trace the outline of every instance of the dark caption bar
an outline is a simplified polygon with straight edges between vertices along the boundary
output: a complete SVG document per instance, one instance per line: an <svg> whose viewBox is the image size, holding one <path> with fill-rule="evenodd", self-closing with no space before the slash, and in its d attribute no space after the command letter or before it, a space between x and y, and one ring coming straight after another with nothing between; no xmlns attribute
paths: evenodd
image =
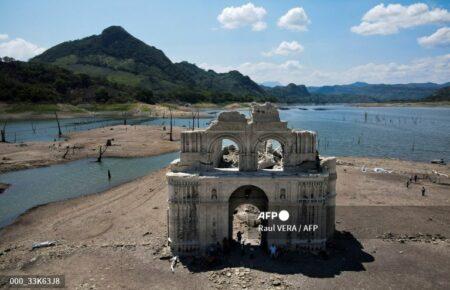
<svg viewBox="0 0 450 290"><path fill-rule="evenodd" d="M0 275L0 288L65 288L65 275Z"/></svg>

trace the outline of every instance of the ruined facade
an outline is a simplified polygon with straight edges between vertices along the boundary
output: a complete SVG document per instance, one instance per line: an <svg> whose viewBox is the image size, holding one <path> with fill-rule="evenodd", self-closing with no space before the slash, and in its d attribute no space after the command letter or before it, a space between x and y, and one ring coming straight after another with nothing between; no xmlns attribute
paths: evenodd
<svg viewBox="0 0 450 290"><path fill-rule="evenodd" d="M279 219L267 220L268 226L280 224L300 225L315 224L319 226L315 232L264 232L261 239L262 244L267 245L275 244L290 249L324 249L327 240L335 231L335 193L336 181L335 158L319 158L316 149L316 133L309 131L300 131L289 129L286 122L280 121L278 110L269 103L262 105L253 105L250 118L238 112L223 112L207 129L181 132L181 156L171 164L171 170L167 173L168 189L168 234L171 240L172 251L178 255L189 254L202 254L210 246L222 241L224 237L231 239L233 211L241 204L253 204L261 211L279 212L286 209L289 213L289 220L284 222ZM283 157L283 169L258 169L258 158L257 147L268 140L275 140L281 144ZM239 164L237 168L217 168L222 156L222 143L224 139L232 140L238 146Z"/></svg>

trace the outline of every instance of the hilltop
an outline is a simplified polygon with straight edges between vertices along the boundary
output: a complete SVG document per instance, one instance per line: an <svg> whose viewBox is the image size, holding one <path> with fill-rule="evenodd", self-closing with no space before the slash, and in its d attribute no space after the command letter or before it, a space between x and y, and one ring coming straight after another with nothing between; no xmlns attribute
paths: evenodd
<svg viewBox="0 0 450 290"><path fill-rule="evenodd" d="M30 62L51 64L62 67L77 73L83 73L95 77L102 77L114 83L150 90L156 96L163 99L180 100L189 102L208 101L216 102L225 101L246 101L270 99L264 90L247 76L243 75L237 71L233 71L226 73L217 73L211 70L206 71L188 62L173 63L162 51L141 41L133 36L120 26L112 26L107 28L99 35L95 35L77 40L64 42L53 47L30 60Z"/></svg>
<svg viewBox="0 0 450 290"><path fill-rule="evenodd" d="M450 101L450 86L446 86L438 90L431 95L424 99L424 101L440 102L441 101Z"/></svg>

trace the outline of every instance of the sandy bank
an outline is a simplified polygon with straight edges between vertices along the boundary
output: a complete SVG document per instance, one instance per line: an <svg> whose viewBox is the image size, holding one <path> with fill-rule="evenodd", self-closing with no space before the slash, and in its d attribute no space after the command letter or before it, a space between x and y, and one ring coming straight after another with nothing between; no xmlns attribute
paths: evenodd
<svg viewBox="0 0 450 290"><path fill-rule="evenodd" d="M174 132L173 137L175 141L170 141L168 131L164 131L161 126L127 125L121 125L76 132L72 132L67 135L67 141L45 142L7 143L0 143L0 172L5 172L15 170L44 166L90 157L98 157L99 146L105 147L107 140L110 138L112 146L109 146L103 156L110 157L135 157L152 156L179 150L179 140L180 128L174 128Z"/></svg>
<svg viewBox="0 0 450 290"><path fill-rule="evenodd" d="M41 104L19 103L9 104L0 102L0 120L24 120L55 119L54 112L56 111L61 119L66 118L99 117L122 118L125 113L128 118L141 118L169 116L169 107L171 107L173 118L192 118L192 113L197 114L197 110L195 107L183 106L175 104L168 104L164 105L158 104L133 103L105 104L82 104L77 106L68 104ZM199 112L200 118L206 118L210 117L206 112Z"/></svg>

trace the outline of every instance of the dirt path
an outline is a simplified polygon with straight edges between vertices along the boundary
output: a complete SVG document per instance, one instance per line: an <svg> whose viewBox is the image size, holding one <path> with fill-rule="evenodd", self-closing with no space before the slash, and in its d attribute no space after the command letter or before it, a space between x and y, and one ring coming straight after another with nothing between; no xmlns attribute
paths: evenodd
<svg viewBox="0 0 450 290"><path fill-rule="evenodd" d="M344 237L327 260L312 256L286 257L273 261L259 251L254 259L234 253L227 262L211 269L178 266L174 274L170 270L168 261L159 259L166 241L166 185L163 170L99 194L91 195L38 207L22 216L13 224L0 231L0 274L65 274L68 289L180 289L243 288L260 289L306 288L317 289L345 288L386 289L449 289L450 253L448 240L450 219L450 190L448 186L434 184L422 179L406 189L404 172L419 170L428 170L428 164L399 162L379 159L342 158L338 170L337 227ZM360 163L392 168L392 174L361 172ZM32 242L57 239L57 246L30 251ZM420 195L421 186L428 188L426 198ZM443 172L449 168L439 167Z"/></svg>

